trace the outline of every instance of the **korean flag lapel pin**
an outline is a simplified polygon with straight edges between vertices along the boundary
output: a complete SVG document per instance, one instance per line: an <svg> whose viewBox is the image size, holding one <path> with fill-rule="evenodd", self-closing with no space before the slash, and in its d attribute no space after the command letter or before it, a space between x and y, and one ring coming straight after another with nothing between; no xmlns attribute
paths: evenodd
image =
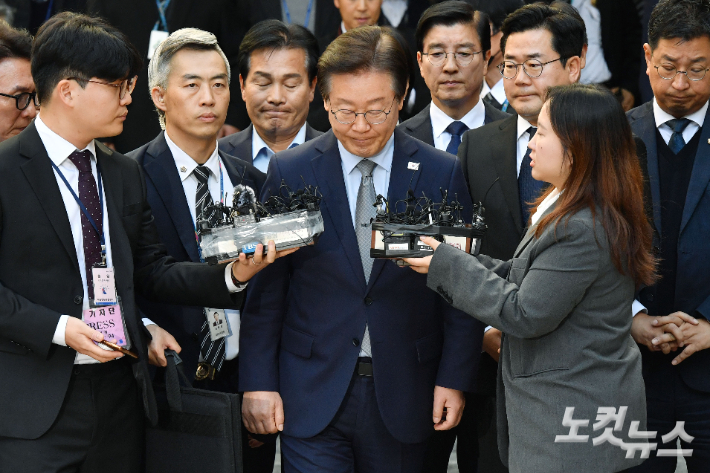
<svg viewBox="0 0 710 473"><path fill-rule="evenodd" d="M416 162L409 162L408 165L408 170L418 170L420 165L420 163Z"/></svg>

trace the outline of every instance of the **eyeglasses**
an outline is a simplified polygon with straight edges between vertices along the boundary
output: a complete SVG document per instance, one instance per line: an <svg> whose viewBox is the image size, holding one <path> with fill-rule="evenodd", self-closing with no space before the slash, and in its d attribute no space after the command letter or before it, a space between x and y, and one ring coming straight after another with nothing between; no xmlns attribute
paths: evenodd
<svg viewBox="0 0 710 473"><path fill-rule="evenodd" d="M677 74L685 74L688 80L693 81L700 81L705 77L706 73L709 69L708 68L702 69L692 69L684 71L677 70L675 66L669 64L665 64L660 66L654 66L658 73L661 78L665 80L673 80Z"/></svg>
<svg viewBox="0 0 710 473"><path fill-rule="evenodd" d="M533 78L539 77L542 73L545 65L562 60L567 58L560 57L556 59L543 63L535 59L530 59L521 64L516 63L512 61L503 61L498 67L501 74L505 79L514 79L517 75L519 66L522 66L523 70L528 77Z"/></svg>
<svg viewBox="0 0 710 473"><path fill-rule="evenodd" d="M114 87L119 89L119 100L123 100L127 94L131 94L135 88L137 76L132 77L134 78L126 79L117 84L93 80L76 77L69 77L68 80L75 80L78 82L89 82L98 84L108 86Z"/></svg>
<svg viewBox="0 0 710 473"><path fill-rule="evenodd" d="M351 110L341 109L334 111L331 109L330 111L338 122L342 124L349 125L355 122L358 115L363 115L367 122L372 125L377 125L385 122L392 109L396 96L393 100L389 111L379 110L369 110L365 112L355 112Z"/></svg>
<svg viewBox="0 0 710 473"><path fill-rule="evenodd" d="M437 52L423 53L420 54L428 57L429 62L434 66L442 66L446 61L448 56L452 55L458 65L463 67L469 65L475 56L483 51L473 52L452 52L448 53L441 51L435 51Z"/></svg>
<svg viewBox="0 0 710 473"><path fill-rule="evenodd" d="M15 99L16 103L16 108L21 111L26 109L30 104L30 103L34 103L35 108L40 106L37 100L36 92L24 92L16 95L12 95L1 93L0 92L0 96L11 98Z"/></svg>

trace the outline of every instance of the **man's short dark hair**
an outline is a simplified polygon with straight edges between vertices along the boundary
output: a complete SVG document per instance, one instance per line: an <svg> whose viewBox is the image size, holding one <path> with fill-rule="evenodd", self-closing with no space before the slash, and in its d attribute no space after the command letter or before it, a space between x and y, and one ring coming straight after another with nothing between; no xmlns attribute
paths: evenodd
<svg viewBox="0 0 710 473"><path fill-rule="evenodd" d="M677 38L683 41L687 41L705 36L710 38L710 0L660 0L653 10L650 17L648 31L649 44L654 50L661 39L673 39Z"/></svg>
<svg viewBox="0 0 710 473"><path fill-rule="evenodd" d="M560 61L564 68L568 59L574 56L581 57L584 45L587 44L586 28L583 19L571 5L560 2L554 2L549 5L539 3L527 5L510 14L504 21L501 28L503 34L500 45L502 51L505 52L505 46L508 38L511 34L524 32L537 29L544 29L550 32L552 36L552 49L562 57Z"/></svg>
<svg viewBox="0 0 710 473"><path fill-rule="evenodd" d="M473 0L472 5L475 9L486 13L493 27L492 33L495 34L500 30L504 20L510 14L525 5L524 0Z"/></svg>
<svg viewBox="0 0 710 473"><path fill-rule="evenodd" d="M250 68L251 55L256 51L264 49L274 50L281 49L302 49L306 55L306 65L309 81L311 81L316 77L319 52L318 42L314 35L307 29L302 26L293 24L288 25L278 20L271 19L262 21L251 27L243 39L239 49L238 62L239 72L243 79L247 78Z"/></svg>
<svg viewBox="0 0 710 473"><path fill-rule="evenodd" d="M62 12L49 19L38 31L32 49L31 70L40 103L47 101L58 83L62 80L71 77L90 79L94 77L110 82L132 77L138 74L143 64L141 55L124 34L101 19L71 12ZM78 81L83 88L87 82Z"/></svg>
<svg viewBox="0 0 710 473"><path fill-rule="evenodd" d="M0 20L0 61L10 58L15 58L31 60L32 37L29 32L23 29L18 29L14 28L5 22Z"/></svg>
<svg viewBox="0 0 710 473"><path fill-rule="evenodd" d="M436 4L428 8L422 15L417 25L415 36L418 51L423 51L424 45L424 40L429 31L437 26L453 26L459 24L468 24L473 25L477 33L481 47L483 52L487 51L491 48L489 19L487 14L483 12L477 11L468 3L460 0L452 0Z"/></svg>
<svg viewBox="0 0 710 473"><path fill-rule="evenodd" d="M355 74L365 72L384 72L391 76L392 88L395 93L395 99L400 100L405 96L409 79L408 56L403 46L387 27L373 26L363 26L347 32L339 36L328 46L318 62L318 80L319 88L324 99L328 99L330 92L330 78L336 74Z"/></svg>

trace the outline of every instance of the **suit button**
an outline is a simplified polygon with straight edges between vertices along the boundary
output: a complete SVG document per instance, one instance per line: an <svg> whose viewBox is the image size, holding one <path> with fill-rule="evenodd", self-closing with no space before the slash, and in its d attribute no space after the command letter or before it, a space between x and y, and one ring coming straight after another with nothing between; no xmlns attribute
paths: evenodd
<svg viewBox="0 0 710 473"><path fill-rule="evenodd" d="M352 342L355 347L359 346L360 342L361 341L357 338L353 338Z"/></svg>
<svg viewBox="0 0 710 473"><path fill-rule="evenodd" d="M649 294L647 297L647 298L649 301L653 301L654 300L654 296L653 294Z"/></svg>
<svg viewBox="0 0 710 473"><path fill-rule="evenodd" d="M372 305L373 301L374 300L370 297L366 297L364 300L364 303L368 306Z"/></svg>
<svg viewBox="0 0 710 473"><path fill-rule="evenodd" d="M78 295L74 297L74 303L78 305L81 305L83 301L83 296Z"/></svg>

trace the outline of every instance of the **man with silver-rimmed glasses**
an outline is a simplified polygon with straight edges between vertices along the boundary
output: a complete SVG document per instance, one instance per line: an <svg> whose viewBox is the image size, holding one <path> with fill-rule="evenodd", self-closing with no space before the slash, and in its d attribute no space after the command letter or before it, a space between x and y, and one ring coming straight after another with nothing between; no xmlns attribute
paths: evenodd
<svg viewBox="0 0 710 473"><path fill-rule="evenodd" d="M32 38L27 31L13 28L4 22L0 22L0 142L18 134L30 124L37 114L38 110L38 103L35 93L35 88L30 69Z"/></svg>

